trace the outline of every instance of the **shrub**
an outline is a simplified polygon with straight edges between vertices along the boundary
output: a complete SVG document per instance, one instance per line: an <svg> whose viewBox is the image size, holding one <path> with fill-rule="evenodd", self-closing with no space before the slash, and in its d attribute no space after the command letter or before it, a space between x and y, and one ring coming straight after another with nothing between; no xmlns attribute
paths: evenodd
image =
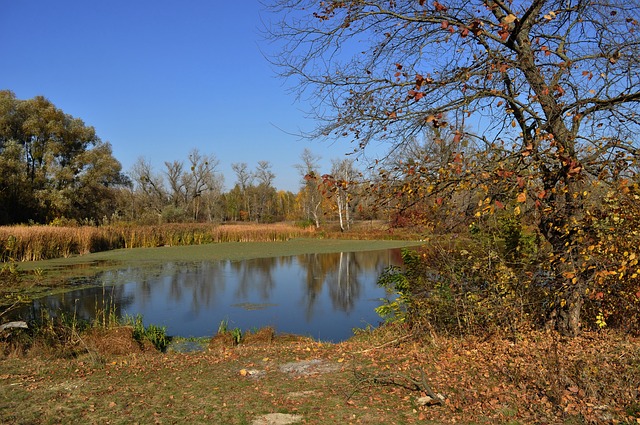
<svg viewBox="0 0 640 425"><path fill-rule="evenodd" d="M404 266L388 268L381 276L379 283L398 295L395 300L387 302L377 309L386 321L407 323L411 328L419 330L431 329L456 335L511 331L516 332L521 326L528 326L544 317L541 308L542 290L534 281L537 275L533 274L529 265L536 263L537 247L531 246L533 237L511 223L505 226L507 238L494 231L489 238L483 231L474 231L470 237L445 246L429 240L422 250L403 250L402 255Z"/></svg>

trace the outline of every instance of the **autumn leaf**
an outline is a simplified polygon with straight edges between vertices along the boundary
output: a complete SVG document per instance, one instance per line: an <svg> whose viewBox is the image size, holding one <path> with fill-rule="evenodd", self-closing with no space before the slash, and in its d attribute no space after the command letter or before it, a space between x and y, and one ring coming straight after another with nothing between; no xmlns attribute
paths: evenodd
<svg viewBox="0 0 640 425"><path fill-rule="evenodd" d="M437 12L445 12L447 11L447 7L443 5L437 1L436 0L433 4Z"/></svg>
<svg viewBox="0 0 640 425"><path fill-rule="evenodd" d="M515 15L514 14L510 14L504 17L502 22L505 24L509 24L513 23L517 19Z"/></svg>
<svg viewBox="0 0 640 425"><path fill-rule="evenodd" d="M527 197L525 192L521 192L517 197L517 202L522 203L526 202Z"/></svg>

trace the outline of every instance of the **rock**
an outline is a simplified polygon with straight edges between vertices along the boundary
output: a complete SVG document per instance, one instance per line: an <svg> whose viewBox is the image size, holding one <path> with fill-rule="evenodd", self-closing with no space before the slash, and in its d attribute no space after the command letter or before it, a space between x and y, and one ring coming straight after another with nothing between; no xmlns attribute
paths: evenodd
<svg viewBox="0 0 640 425"><path fill-rule="evenodd" d="M312 390L309 390L305 391L291 392L287 394L287 398L300 398L314 396L318 395L317 391Z"/></svg>
<svg viewBox="0 0 640 425"><path fill-rule="evenodd" d="M308 375L326 373L334 372L340 369L340 365L330 363L326 361L317 359L309 360L287 363L280 366L281 372L302 375Z"/></svg>
<svg viewBox="0 0 640 425"><path fill-rule="evenodd" d="M246 377L258 378L264 376L267 372L263 370L251 369L241 369L239 372L241 376Z"/></svg>
<svg viewBox="0 0 640 425"><path fill-rule="evenodd" d="M294 424L299 422L304 418L300 415L287 414L279 413L270 413L257 418L252 422L252 425L283 425Z"/></svg>

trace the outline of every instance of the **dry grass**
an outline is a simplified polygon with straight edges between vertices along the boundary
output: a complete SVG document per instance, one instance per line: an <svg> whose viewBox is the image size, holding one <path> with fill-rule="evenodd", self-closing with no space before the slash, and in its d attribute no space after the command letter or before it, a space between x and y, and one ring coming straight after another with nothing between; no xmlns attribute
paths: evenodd
<svg viewBox="0 0 640 425"><path fill-rule="evenodd" d="M155 226L108 226L94 227L90 226L68 227L44 226L0 226L0 262L14 261L19 262L44 260L55 258L67 258L72 256L121 248L197 245L209 243L230 242L265 242L282 241L297 237L312 236L315 232L313 228L304 228L284 223L274 224L244 224L224 225L202 224L171 224Z"/></svg>
<svg viewBox="0 0 640 425"><path fill-rule="evenodd" d="M79 255L121 247L122 241L119 235L108 228L90 227L18 226L1 226L0 231L0 260L4 262L9 261L34 261L52 258L65 258L75 255Z"/></svg>
<svg viewBox="0 0 640 425"><path fill-rule="evenodd" d="M167 246L182 246L229 242L267 242L284 241L296 238L307 237L331 239L406 240L418 240L425 236L410 231L399 229L389 229L382 221L363 221L355 224L350 231L341 232L337 225L330 224L318 230L313 227L302 227L288 223L262 224L253 223L231 224L201 224L197 223L179 224L168 224L153 226L128 225L92 226L0 226L0 262L14 262L37 261L58 258L65 258L92 253L124 248L151 248Z"/></svg>

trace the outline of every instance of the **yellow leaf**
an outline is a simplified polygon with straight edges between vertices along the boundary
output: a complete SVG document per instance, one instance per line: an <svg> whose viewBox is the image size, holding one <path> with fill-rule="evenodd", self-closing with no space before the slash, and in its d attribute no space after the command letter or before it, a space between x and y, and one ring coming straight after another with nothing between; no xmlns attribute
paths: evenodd
<svg viewBox="0 0 640 425"><path fill-rule="evenodd" d="M240 373L241 376L247 376L248 372L246 369L241 369L239 373Z"/></svg>
<svg viewBox="0 0 640 425"><path fill-rule="evenodd" d="M513 14L509 14L503 18L503 23L508 24L512 23L516 20L516 16Z"/></svg>
<svg viewBox="0 0 640 425"><path fill-rule="evenodd" d="M341 358L336 361L339 363L340 363L344 362L344 358Z"/></svg>
<svg viewBox="0 0 640 425"><path fill-rule="evenodd" d="M514 215L519 215L521 211L519 206L516 206L514 209Z"/></svg>

